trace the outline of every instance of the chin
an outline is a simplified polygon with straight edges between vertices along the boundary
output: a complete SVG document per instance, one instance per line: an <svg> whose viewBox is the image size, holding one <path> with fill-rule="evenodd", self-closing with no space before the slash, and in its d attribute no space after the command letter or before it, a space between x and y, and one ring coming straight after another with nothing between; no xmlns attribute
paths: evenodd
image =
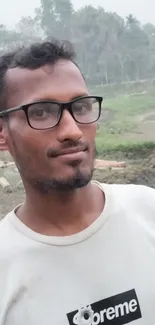
<svg viewBox="0 0 155 325"><path fill-rule="evenodd" d="M66 167L62 167L62 172L60 175L60 169L59 171L54 173L52 178L63 180L65 181L70 180L78 179L87 178L91 176L92 177L93 172L93 168L90 167L90 165L84 166L80 166L75 163L71 165Z"/></svg>
<svg viewBox="0 0 155 325"><path fill-rule="evenodd" d="M35 186L35 189L41 191L39 192L49 193L53 191L53 190L62 191L71 191L87 186L90 181L91 181L93 173L93 170L87 168L87 171L86 169L78 168L71 172L65 173L65 169L64 167L63 174L65 174L60 177L60 173L59 172L57 177L55 173L52 177L44 179L43 178L37 179L34 183L33 181L33 186Z"/></svg>

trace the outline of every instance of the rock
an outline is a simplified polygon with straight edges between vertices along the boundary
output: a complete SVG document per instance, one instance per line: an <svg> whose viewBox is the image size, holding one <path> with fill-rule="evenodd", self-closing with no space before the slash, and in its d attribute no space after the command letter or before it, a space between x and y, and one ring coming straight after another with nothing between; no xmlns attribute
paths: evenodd
<svg viewBox="0 0 155 325"><path fill-rule="evenodd" d="M0 161L0 168L4 168L12 166L15 166L15 163L13 162L4 161Z"/></svg>
<svg viewBox="0 0 155 325"><path fill-rule="evenodd" d="M17 189L23 189L24 187L22 180L20 180L17 184Z"/></svg>
<svg viewBox="0 0 155 325"><path fill-rule="evenodd" d="M12 190L10 185L6 178L2 177L0 177L0 185L3 189L4 191L8 193L12 193Z"/></svg>
<svg viewBox="0 0 155 325"><path fill-rule="evenodd" d="M126 163L125 162L109 161L101 160L97 159L95 163L95 168L98 169L103 169L108 168L113 169L113 168L117 169L115 168L119 169L124 168L126 167Z"/></svg>
<svg viewBox="0 0 155 325"><path fill-rule="evenodd" d="M152 158L149 164L149 167L154 168L155 168L155 158Z"/></svg>

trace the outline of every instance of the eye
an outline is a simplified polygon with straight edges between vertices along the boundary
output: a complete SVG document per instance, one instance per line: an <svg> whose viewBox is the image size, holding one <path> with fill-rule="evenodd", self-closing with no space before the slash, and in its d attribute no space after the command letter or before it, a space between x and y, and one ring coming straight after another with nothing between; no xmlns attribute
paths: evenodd
<svg viewBox="0 0 155 325"><path fill-rule="evenodd" d="M78 101L74 103L72 107L74 112L74 113L79 114L84 114L90 111L91 111L92 107L92 101L90 100L80 100L82 101Z"/></svg>
<svg viewBox="0 0 155 325"><path fill-rule="evenodd" d="M55 116L59 115L60 111L60 106L54 103L39 103L30 106L28 112L30 118L33 119L31 118L43 119L51 117L55 117Z"/></svg>
<svg viewBox="0 0 155 325"><path fill-rule="evenodd" d="M46 108L47 109L43 108L31 108L33 109L29 110L29 116L32 118L44 118L48 116L49 116L50 112L50 110Z"/></svg>
<svg viewBox="0 0 155 325"><path fill-rule="evenodd" d="M34 115L38 117L42 117L46 115L48 112L46 108L46 110L44 109L36 109L31 113Z"/></svg>

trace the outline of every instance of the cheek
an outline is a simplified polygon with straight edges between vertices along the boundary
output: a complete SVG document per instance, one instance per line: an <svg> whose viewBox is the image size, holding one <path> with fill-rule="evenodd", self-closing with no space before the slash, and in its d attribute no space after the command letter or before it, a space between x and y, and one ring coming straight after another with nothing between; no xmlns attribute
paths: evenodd
<svg viewBox="0 0 155 325"><path fill-rule="evenodd" d="M92 124L92 138L94 142L95 140L97 129L97 123L93 123L95 124Z"/></svg>
<svg viewBox="0 0 155 325"><path fill-rule="evenodd" d="M95 123L93 124L91 124L84 127L83 128L82 133L83 131L83 135L85 139L89 144L91 147L94 146L95 139L97 130L97 124Z"/></svg>
<svg viewBox="0 0 155 325"><path fill-rule="evenodd" d="M23 150L25 146L34 146L40 143L41 136L40 131L32 129L28 124L26 117L24 113L25 112L21 112L14 116L10 119L9 128L10 128L10 132L14 141L16 142L16 145L21 146L23 146Z"/></svg>
<svg viewBox="0 0 155 325"><path fill-rule="evenodd" d="M37 155L38 157L39 152L42 152L42 148L44 147L43 142L42 134L38 131L31 129L28 124L24 123L22 120L18 119L18 122L11 121L10 125L9 140L10 145L9 146L13 155L19 154L25 157Z"/></svg>

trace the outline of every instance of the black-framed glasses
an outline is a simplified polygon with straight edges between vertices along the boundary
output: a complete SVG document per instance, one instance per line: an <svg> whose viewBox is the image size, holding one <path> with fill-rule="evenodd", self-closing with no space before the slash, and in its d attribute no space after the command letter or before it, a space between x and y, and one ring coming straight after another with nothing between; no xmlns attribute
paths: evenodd
<svg viewBox="0 0 155 325"><path fill-rule="evenodd" d="M0 112L0 118L7 116L11 113L18 111L23 110L26 116L29 126L34 129L39 130L43 130L52 128L56 126L60 122L64 109L67 109L73 118L77 123L84 124L90 124L96 122L100 118L101 112L101 107L103 98L98 96L84 96L65 103L53 101L39 101L31 103L25 105L4 110Z"/></svg>

